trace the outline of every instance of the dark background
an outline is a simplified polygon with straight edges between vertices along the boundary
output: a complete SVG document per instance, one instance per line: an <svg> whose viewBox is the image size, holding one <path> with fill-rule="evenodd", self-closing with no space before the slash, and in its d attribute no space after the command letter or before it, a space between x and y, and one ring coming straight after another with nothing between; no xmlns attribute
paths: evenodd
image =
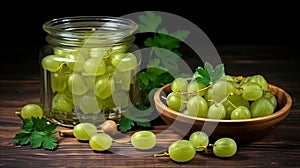
<svg viewBox="0 0 300 168"><path fill-rule="evenodd" d="M134 12L147 11L161 11L175 14L185 18L198 25L206 34L215 46L226 45L271 45L290 46L299 47L299 36L300 27L299 24L300 9L298 1L272 1L268 2L264 1L211 1L207 2L197 1L157 1L151 0L129 1L115 1L48 1L32 3L11 1L1 6L1 24L0 29L1 33L0 46L0 55L3 63L7 65L0 68L16 68L25 69L23 64L25 60L37 61L39 49L46 43L45 38L46 34L42 28L42 24L51 19L60 17L84 15L98 15L121 16ZM39 66L35 64L31 66Z"/></svg>
<svg viewBox="0 0 300 168"><path fill-rule="evenodd" d="M298 1L245 1L241 2L227 1L212 1L208 2L194 1L189 2L177 1L155 1L151 0L131 1L118 1L80 1L78 2L72 1L68 3L64 1L59 2L53 1L42 4L36 3L32 5L10 2L6 5L2 5L1 14L1 31L4 36L5 40L1 40L1 44L5 46L22 45L30 46L39 45L44 42L44 38L45 34L42 29L42 24L47 21L54 18L60 17L80 15L103 15L120 16L134 12L152 10L173 13L185 18L197 24L211 39L215 43L222 44L227 43L243 43L294 44L299 42L299 25L300 9Z"/></svg>

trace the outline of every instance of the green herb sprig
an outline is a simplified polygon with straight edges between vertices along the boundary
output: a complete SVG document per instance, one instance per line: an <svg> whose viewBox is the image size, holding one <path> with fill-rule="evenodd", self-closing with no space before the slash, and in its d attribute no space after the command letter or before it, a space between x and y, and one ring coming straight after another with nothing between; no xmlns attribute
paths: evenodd
<svg viewBox="0 0 300 168"><path fill-rule="evenodd" d="M149 119L147 119L151 114L153 110L154 109L150 107L150 108L147 107L142 104L136 105L138 104L130 106L125 110L124 116L126 117L122 117L119 122L119 128L121 132L125 132L130 130L135 126L147 127L151 127L151 124Z"/></svg>
<svg viewBox="0 0 300 168"><path fill-rule="evenodd" d="M13 139L19 144L22 145L31 145L32 148L43 148L49 150L54 150L57 146L57 139L55 138L55 134L57 133L56 129L57 125L54 123L48 123L45 117L33 117L29 119L23 119L23 124L21 128L21 131L15 135Z"/></svg>
<svg viewBox="0 0 300 168"><path fill-rule="evenodd" d="M195 79L198 83L201 83L205 85L206 86L210 84L212 84L223 76L224 76L225 72L224 71L224 64L221 64L217 65L214 69L213 67L210 63L206 62L205 62L203 67L199 66L196 70Z"/></svg>
<svg viewBox="0 0 300 168"><path fill-rule="evenodd" d="M164 28L159 28L162 23L162 17L158 15L151 11L147 11L144 15L139 15L139 21L140 21L138 30L142 33L155 32L153 37L149 37L145 39L144 44L147 47L151 47L150 55L143 58L150 59L146 69L142 71L137 74L140 81L140 90L142 94L143 100L142 104L137 104L134 106L142 111L138 112L132 109L127 109L125 113L124 117L122 117L119 123L119 127L121 132L125 132L131 129L135 126L150 127L151 125L150 120L141 120L148 117L155 110L149 106L151 106L150 102L152 98L151 95L153 90L162 86L174 80L174 77L168 72L172 72L173 75L180 76L188 76L187 74L183 74L179 67L179 62L180 58L183 54L179 50L182 42L188 36L190 32L186 30L180 30L173 32L169 32ZM132 115L136 115L139 117L138 119ZM152 58L155 53L156 57Z"/></svg>

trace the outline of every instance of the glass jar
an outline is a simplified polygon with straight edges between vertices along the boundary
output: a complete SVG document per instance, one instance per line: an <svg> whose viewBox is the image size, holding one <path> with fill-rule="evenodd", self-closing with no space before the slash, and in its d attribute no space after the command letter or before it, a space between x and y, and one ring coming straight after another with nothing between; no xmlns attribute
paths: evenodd
<svg viewBox="0 0 300 168"><path fill-rule="evenodd" d="M138 71L140 60L140 56L138 53L138 47L134 43L135 39L134 32L138 26L135 22L129 19L119 17L99 16L75 16L73 17L57 18L49 21L43 24L43 29L47 34L46 39L47 43L40 51L41 79L41 106L43 107L45 115L49 120L63 126L72 127L81 122L89 122L98 125L108 119L118 121L122 115L122 109L126 107L130 103L134 104L132 97L138 96L137 80L133 75Z"/></svg>

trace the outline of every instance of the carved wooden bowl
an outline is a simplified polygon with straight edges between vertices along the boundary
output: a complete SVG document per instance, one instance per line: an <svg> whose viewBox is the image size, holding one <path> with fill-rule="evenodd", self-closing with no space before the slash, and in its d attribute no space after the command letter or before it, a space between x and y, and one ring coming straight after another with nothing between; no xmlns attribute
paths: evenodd
<svg viewBox="0 0 300 168"><path fill-rule="evenodd" d="M273 114L263 117L239 120L232 120L226 119L222 120L202 118L189 116L178 112L171 109L166 106L166 103L162 96L167 96L171 91L171 84L167 84L155 91L154 98L155 104L160 116L168 126L184 137L189 136L192 132L201 130L205 132L209 135L210 140L214 141L221 137L230 137L235 139L239 143L245 143L259 139L266 135L273 129L283 120L287 117L291 109L292 103L292 98L287 92L280 88L274 85L269 84L269 88L272 94L276 96L278 103L276 108Z"/></svg>

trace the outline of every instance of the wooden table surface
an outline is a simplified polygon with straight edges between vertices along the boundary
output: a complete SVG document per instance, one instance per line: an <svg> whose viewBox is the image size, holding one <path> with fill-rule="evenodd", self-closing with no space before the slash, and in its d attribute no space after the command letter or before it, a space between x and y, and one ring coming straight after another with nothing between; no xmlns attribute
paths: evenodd
<svg viewBox="0 0 300 168"><path fill-rule="evenodd" d="M5 60L1 61L0 84L0 167L300 167L300 106L299 102L300 96L300 52L297 46L242 45L223 45L216 47L225 65L225 73L235 75L248 75L260 73L265 76L268 81L286 90L292 97L293 101L292 110L285 120L284 120L266 136L256 141L245 144L239 146L237 154L229 159L221 159L209 154L197 153L194 159L186 163L175 163L167 157L154 157L151 155L141 155L129 144L112 144L115 151L122 151L121 154L109 151L103 152L95 152L90 149L87 143L78 142L75 138L58 137L58 148L53 151L41 149L33 149L29 146L19 146L13 140L14 135L19 132L22 122L20 118L14 114L24 105L28 103L39 103L40 86L38 64L35 60L26 60L26 53L29 49L11 50L3 50L1 54L20 53L24 52L25 56L15 58L9 57ZM162 137L158 136L157 146L164 147L181 137L172 130L167 130L167 136ZM151 128L155 133L159 133L169 127L161 123L161 125L155 125ZM197 66L197 62L191 61L193 66ZM57 129L67 129L62 126Z"/></svg>

